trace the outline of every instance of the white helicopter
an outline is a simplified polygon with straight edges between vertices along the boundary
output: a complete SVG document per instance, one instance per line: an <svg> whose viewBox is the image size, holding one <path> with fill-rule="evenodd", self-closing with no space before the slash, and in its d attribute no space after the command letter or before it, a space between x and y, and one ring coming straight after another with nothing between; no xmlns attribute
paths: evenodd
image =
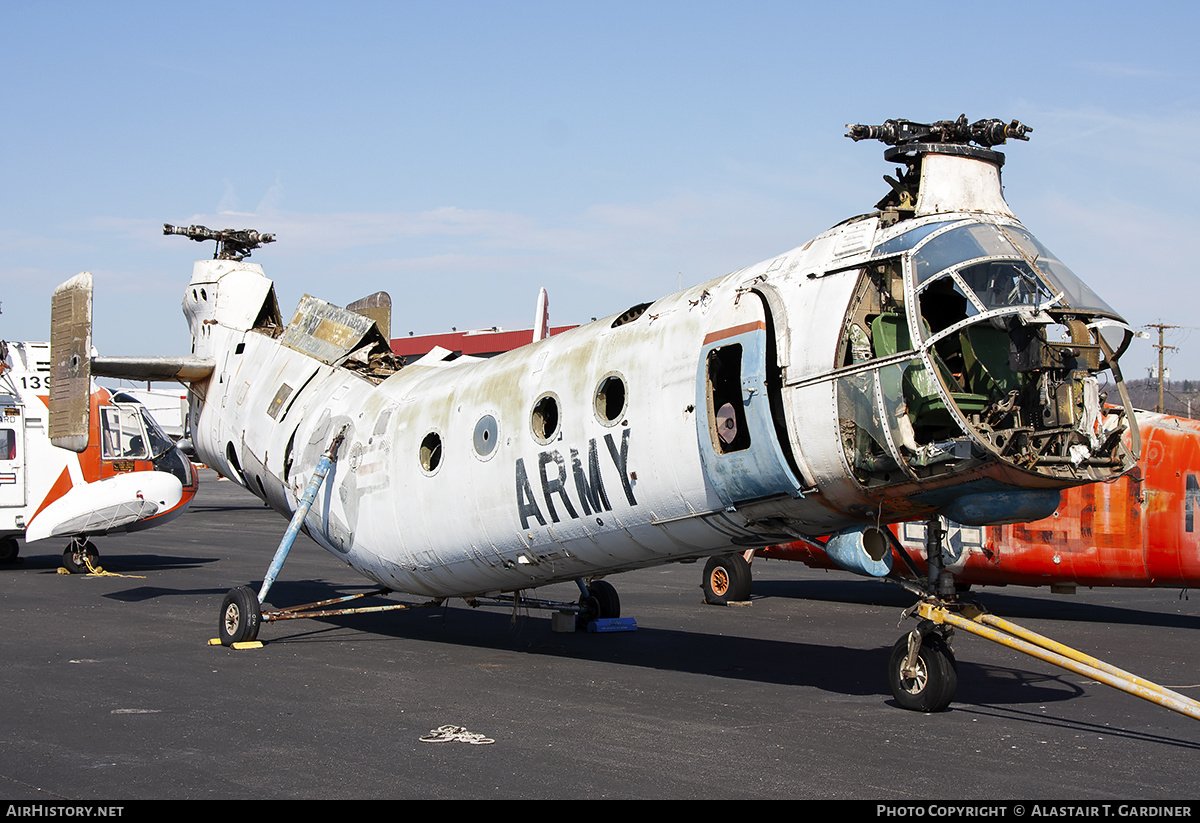
<svg viewBox="0 0 1200 823"><path fill-rule="evenodd" d="M851 128L848 137L888 142L885 158L904 167L874 212L846 220L801 246L752 266L486 360L436 350L408 365L392 354L386 335L365 315L305 295L285 326L270 279L244 257L274 236L257 232L165 226L165 233L218 241L215 259L197 261L182 304L194 342L186 358L89 358L91 276L81 274L56 290L54 328L75 328L74 341L53 354L57 390L97 375L186 382L190 387L189 423L197 456L221 474L241 484L293 521L258 593L239 586L222 603L218 630L226 646L256 638L261 622L296 616L262 607L298 529L388 592L556 609L585 622L620 617L619 597L602 575L829 533L827 552L844 569L883 576L891 566L886 523L942 517L978 525L1030 521L1054 511L1062 488L1118 477L1135 463L1122 438L1132 421L1105 406L1100 377L1125 396L1117 362L1134 333L1119 314L1082 282L1016 219L1001 195L999 143L1026 138L1026 125L964 118L925 125L902 120ZM898 642L888 671L899 703L933 712L950 703L957 680L943 625L926 620ZM537 600L525 591L562 581L576 581L582 595L576 604ZM953 579L930 576L930 597L954 598ZM86 421L76 415L57 434L69 440Z"/></svg>
<svg viewBox="0 0 1200 823"><path fill-rule="evenodd" d="M190 463L137 400L92 385L82 396L84 405L96 418L72 451L53 446L47 432L47 409L51 385L50 364L51 347L48 343L0 341L0 564L18 561L21 537L28 543L51 538L71 539L63 553L63 566L72 573L85 573L95 566L99 553L90 537L109 533L140 530L171 521L186 509L197 491L197 479Z"/></svg>

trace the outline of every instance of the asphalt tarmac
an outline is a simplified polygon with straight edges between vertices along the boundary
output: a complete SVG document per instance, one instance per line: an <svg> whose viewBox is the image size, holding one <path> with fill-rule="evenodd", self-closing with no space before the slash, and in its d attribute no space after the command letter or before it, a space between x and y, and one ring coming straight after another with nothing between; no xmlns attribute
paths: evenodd
<svg viewBox="0 0 1200 823"><path fill-rule="evenodd" d="M1200 722L962 632L955 639L960 683L950 710L932 716L900 710L888 691L884 667L910 598L894 586L780 561L756 561L752 606L723 608L702 605L699 564L669 566L611 577L636 633L552 633L550 613L467 607L461 600L439 608L264 624L260 649L238 651L210 644L225 591L238 585L258 586L287 523L238 487L206 471L196 503L173 523L143 533L96 540L104 569L121 576L58 575L63 545L50 541L23 547L21 564L0 567L4 627L0 673L0 799L48 802L159 799L853 798L902 802L1067 799L1095 802L1197 798ZM1200 603L1175 590L1082 590L1072 597L1010 587L983 591L989 610L1163 685L1200 698ZM370 583L301 536L268 599L276 607L364 591ZM420 738L447 724L495 742L423 742ZM574 601L578 592L570 585L550 587L541 596Z"/></svg>

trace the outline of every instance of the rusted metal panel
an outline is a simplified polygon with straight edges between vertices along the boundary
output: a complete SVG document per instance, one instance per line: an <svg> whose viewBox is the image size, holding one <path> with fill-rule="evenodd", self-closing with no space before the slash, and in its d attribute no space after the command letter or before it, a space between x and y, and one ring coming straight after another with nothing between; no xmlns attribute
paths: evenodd
<svg viewBox="0 0 1200 823"><path fill-rule="evenodd" d="M91 371L92 276L87 272L83 272L55 289L52 299L51 322L51 398L49 436L53 445L76 452L83 452L88 446L88 423Z"/></svg>
<svg viewBox="0 0 1200 823"><path fill-rule="evenodd" d="M384 291L378 291L366 297L362 298L347 305L347 309L362 315L374 321L385 338L390 337L391 331L391 302L390 295Z"/></svg>
<svg viewBox="0 0 1200 823"><path fill-rule="evenodd" d="M310 295L304 294L291 320L284 331L280 341L283 345L304 353L324 363L331 365L336 363L354 350L375 324L373 320L361 314L338 307Z"/></svg>

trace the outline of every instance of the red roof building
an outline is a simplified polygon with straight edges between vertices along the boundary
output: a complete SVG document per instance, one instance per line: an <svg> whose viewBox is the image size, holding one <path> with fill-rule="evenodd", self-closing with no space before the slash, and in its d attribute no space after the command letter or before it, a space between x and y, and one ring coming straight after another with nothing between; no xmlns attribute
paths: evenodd
<svg viewBox="0 0 1200 823"><path fill-rule="evenodd" d="M489 357L532 343L533 329L516 330L486 329L395 338L390 341L393 353L413 360L427 353L437 346L466 355ZM551 327L548 334L555 335L576 327L572 326Z"/></svg>

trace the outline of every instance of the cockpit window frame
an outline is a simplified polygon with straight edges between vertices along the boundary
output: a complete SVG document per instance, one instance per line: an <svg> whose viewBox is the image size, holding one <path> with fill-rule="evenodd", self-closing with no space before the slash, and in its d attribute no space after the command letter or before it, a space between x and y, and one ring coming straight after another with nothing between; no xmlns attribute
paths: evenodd
<svg viewBox="0 0 1200 823"><path fill-rule="evenodd" d="M1122 428L1113 415L1097 414L1103 401L1097 374L1110 369L1123 398L1126 394L1117 363L1133 333L1124 319L1015 220L973 216L923 223L875 246L869 259L859 266L859 275L845 315L832 369L843 459L856 483L869 490L934 474L968 470L989 452L1019 468L1074 479L1094 471L1091 467L1133 461L1117 437ZM939 254L920 256L932 244L944 246ZM1125 343L1115 340L1114 333L1124 333ZM946 235L966 231L959 239Z"/></svg>
<svg viewBox="0 0 1200 823"><path fill-rule="evenodd" d="M106 461L123 460L147 460L151 458L144 421L140 412L140 407L133 404L112 403L100 406L101 422L102 459ZM136 447L132 444L138 440Z"/></svg>
<svg viewBox="0 0 1200 823"><path fill-rule="evenodd" d="M175 443L154 419L147 408L139 404L138 408L145 428L148 440L147 444L151 460L157 459L175 448Z"/></svg>
<svg viewBox="0 0 1200 823"><path fill-rule="evenodd" d="M881 259L900 255L909 251L938 234L944 233L956 227L973 221L959 218L954 220L934 222L915 227L874 247L871 254L872 259Z"/></svg>
<svg viewBox="0 0 1200 823"><path fill-rule="evenodd" d="M967 218L921 225L878 245L872 250L871 261L876 262L892 257L902 257L907 283L913 291L912 296L949 271L955 271L987 261L1007 262L1024 261L1052 296L1059 296L1059 310L1111 318L1124 322L1124 318L1071 270L1030 231L1019 223L997 222ZM948 255L954 262L928 272L920 271L920 254L931 246L945 241L946 236L969 229L973 241L983 250L978 229L983 231L982 240L989 244L996 239L1004 244L995 248L994 253L978 255L970 258ZM1029 310L1029 305L1013 305L1012 311Z"/></svg>

